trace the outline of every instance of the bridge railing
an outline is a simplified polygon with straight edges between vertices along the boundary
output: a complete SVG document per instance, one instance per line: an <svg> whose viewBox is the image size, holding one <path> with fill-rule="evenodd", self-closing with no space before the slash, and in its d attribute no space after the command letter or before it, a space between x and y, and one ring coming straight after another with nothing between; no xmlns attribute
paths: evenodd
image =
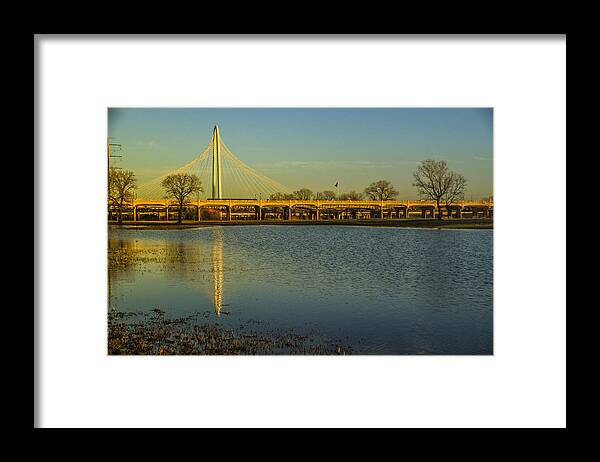
<svg viewBox="0 0 600 462"><path fill-rule="evenodd" d="M371 200L303 200L297 199L287 200L265 199L233 198L216 199L208 198L207 199L191 200L187 201L189 205L211 204L216 205L234 205L243 204L263 206L267 205L280 206L310 205L313 206L337 206L402 207L436 207L435 201L413 201L387 200L383 201ZM175 201L163 199L164 200L157 200L135 199L131 205L134 206L173 206L178 204ZM470 201L462 201L451 204L452 207L482 207L493 208L494 202ZM445 205L440 205L440 208L445 208Z"/></svg>

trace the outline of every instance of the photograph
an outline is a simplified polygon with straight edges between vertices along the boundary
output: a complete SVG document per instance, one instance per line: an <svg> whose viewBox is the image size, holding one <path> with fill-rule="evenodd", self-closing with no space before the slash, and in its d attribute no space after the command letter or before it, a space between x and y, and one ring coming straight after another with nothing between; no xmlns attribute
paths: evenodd
<svg viewBox="0 0 600 462"><path fill-rule="evenodd" d="M566 34L266 34L34 34L34 429L445 429L566 428Z"/></svg>
<svg viewBox="0 0 600 462"><path fill-rule="evenodd" d="M107 255L107 355L494 355L494 229L493 158L494 108L488 107L107 107L106 183Z"/></svg>

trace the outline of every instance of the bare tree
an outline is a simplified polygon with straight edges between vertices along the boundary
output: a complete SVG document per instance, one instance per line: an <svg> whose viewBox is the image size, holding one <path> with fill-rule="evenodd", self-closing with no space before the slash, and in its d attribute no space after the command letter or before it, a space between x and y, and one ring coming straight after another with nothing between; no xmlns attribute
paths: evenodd
<svg viewBox="0 0 600 462"><path fill-rule="evenodd" d="M340 195L340 199L342 200L351 201L359 201L364 199L364 195L362 193L354 191L349 191L351 192L344 193Z"/></svg>
<svg viewBox="0 0 600 462"><path fill-rule="evenodd" d="M169 175L162 180L161 184L166 193L164 198L173 199L177 202L178 208L178 224L182 221L181 216L185 205L188 201L188 199L191 194L198 193L203 191L199 177L195 174L181 173Z"/></svg>
<svg viewBox="0 0 600 462"><path fill-rule="evenodd" d="M389 181L385 180L380 180L370 184L365 190L365 194L372 200L386 200L391 199L397 196L398 192Z"/></svg>
<svg viewBox="0 0 600 462"><path fill-rule="evenodd" d="M316 193L315 198L318 200L335 200L336 198L336 193L330 190L326 190L321 192Z"/></svg>
<svg viewBox="0 0 600 462"><path fill-rule="evenodd" d="M440 220L442 217L440 205L442 205L450 211L450 206L455 202L463 198L466 184L466 180L463 175L457 173L449 170L445 161L438 161L430 159L421 162L417 169L413 174L415 180L413 186L417 187L419 194L435 201L437 206Z"/></svg>
<svg viewBox="0 0 600 462"><path fill-rule="evenodd" d="M293 192L293 195L295 199L304 200L311 200L314 194L311 190L306 188L302 188L302 189Z"/></svg>
<svg viewBox="0 0 600 462"><path fill-rule="evenodd" d="M137 187L137 181L133 171L118 169L111 167L108 174L108 205L117 210L118 218L118 223L122 224L122 214L125 207L131 205L134 197L134 192Z"/></svg>
<svg viewBox="0 0 600 462"><path fill-rule="evenodd" d="M294 194L293 194L277 192L275 193L270 194L269 199L270 200L275 200L279 201L284 200L291 200L295 199Z"/></svg>

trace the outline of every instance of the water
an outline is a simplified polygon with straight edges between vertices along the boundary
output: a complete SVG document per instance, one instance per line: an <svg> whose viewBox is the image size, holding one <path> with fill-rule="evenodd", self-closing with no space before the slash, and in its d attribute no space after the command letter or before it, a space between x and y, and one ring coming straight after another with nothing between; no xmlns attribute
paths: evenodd
<svg viewBox="0 0 600 462"><path fill-rule="evenodd" d="M272 328L310 334L321 339L342 341L352 346L355 353L366 354L493 354L493 265L492 250L493 230L449 230L337 226L290 226L262 225L219 227L177 230L109 230L109 246L134 257L109 273L110 306L122 311L149 310L158 307L169 315L178 316L198 312L205 313L204 321L232 327L252 319Z"/></svg>

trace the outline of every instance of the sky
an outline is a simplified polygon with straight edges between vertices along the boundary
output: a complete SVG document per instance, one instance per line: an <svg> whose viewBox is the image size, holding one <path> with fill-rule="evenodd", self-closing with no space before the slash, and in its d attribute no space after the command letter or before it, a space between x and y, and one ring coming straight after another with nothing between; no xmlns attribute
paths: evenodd
<svg viewBox="0 0 600 462"><path fill-rule="evenodd" d="M479 199L493 194L493 108L108 108L108 131L111 141L122 145L121 158L111 159L111 164L134 171L140 184L188 163L206 148L211 138L214 125L218 125L222 139L241 161L265 175L295 190L305 187L314 191L335 190L334 184L338 181L340 194L351 190L362 191L371 183L383 179L390 181L399 192L399 200L418 198L412 175L419 162L426 159L446 160L449 168L464 175L467 180L465 199Z"/></svg>

